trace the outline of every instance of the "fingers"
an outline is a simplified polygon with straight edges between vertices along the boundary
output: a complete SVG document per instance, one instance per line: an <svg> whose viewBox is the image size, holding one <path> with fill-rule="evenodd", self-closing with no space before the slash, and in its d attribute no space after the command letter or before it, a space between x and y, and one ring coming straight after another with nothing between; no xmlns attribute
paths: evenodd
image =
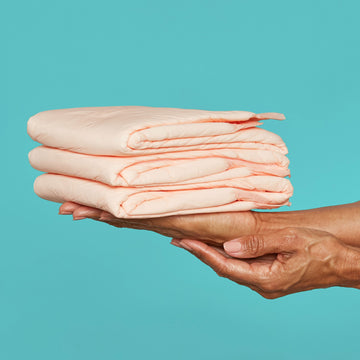
<svg viewBox="0 0 360 360"><path fill-rule="evenodd" d="M287 228L275 232L264 234L258 234L241 237L224 243L224 249L226 253L233 257L240 258L252 258L264 255L277 253L292 252L296 251L299 247L300 241L299 232L302 230L294 228Z"/></svg>
<svg viewBox="0 0 360 360"><path fill-rule="evenodd" d="M72 202L66 202L60 206L59 210L59 214L64 215L73 215L73 220L79 220L87 218L97 219L103 221L108 221L116 219L113 215L103 210L79 204Z"/></svg>
<svg viewBox="0 0 360 360"><path fill-rule="evenodd" d="M116 227L123 228L143 229L146 230L155 231L163 235L171 237L182 235L173 225L175 217L135 219L130 219L118 218L106 211L99 209L71 202L66 202L60 206L59 214L64 215L68 215L72 214L74 220L79 220L88 218L108 224Z"/></svg>
<svg viewBox="0 0 360 360"><path fill-rule="evenodd" d="M207 243L210 246L215 250L222 255L227 258L233 258L227 254L222 247L218 246L219 245L214 245ZM173 238L170 243L175 246L182 248L182 246L180 244L180 239ZM205 241L200 241L203 242Z"/></svg>
<svg viewBox="0 0 360 360"><path fill-rule="evenodd" d="M200 241L184 239L181 240L177 239L173 239L172 244L186 249L203 262L212 268L219 276L228 278L241 284L247 285L249 283L257 283L256 275L251 268L251 267L247 262L228 258L212 247Z"/></svg>
<svg viewBox="0 0 360 360"><path fill-rule="evenodd" d="M275 299L286 294L278 289L281 285L281 283L278 287L279 265L275 266L277 261L270 261L270 256L262 257L261 261L256 261L254 264L252 260L245 259L245 260L232 259L227 258L213 246L206 245L205 243L195 240L188 240L172 239L171 243L176 246L181 247L189 251L214 270L219 276L228 278L238 284L246 286L257 292L262 296L268 299Z"/></svg>
<svg viewBox="0 0 360 360"><path fill-rule="evenodd" d="M73 213L73 218L74 220L78 220L88 218L100 218L101 215L103 211L99 209L83 206L79 206L81 207L76 208Z"/></svg>
<svg viewBox="0 0 360 360"><path fill-rule="evenodd" d="M73 202L66 202L62 204L59 209L59 214L63 215L67 215L72 214L75 209L80 206L82 206L78 204Z"/></svg>

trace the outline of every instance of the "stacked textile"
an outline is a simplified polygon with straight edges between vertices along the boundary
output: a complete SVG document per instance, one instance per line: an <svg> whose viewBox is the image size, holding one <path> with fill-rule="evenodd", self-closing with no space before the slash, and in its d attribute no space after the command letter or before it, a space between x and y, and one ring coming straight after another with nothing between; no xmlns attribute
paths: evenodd
<svg viewBox="0 0 360 360"><path fill-rule="evenodd" d="M71 201L105 210L117 217L126 218L156 217L179 214L202 213L276 208L288 204L293 191L290 181L285 178L289 173L286 145L279 136L258 127L264 119L284 119L283 114L273 113L256 114L244 111L212 111L134 106L118 106L53 110L39 113L28 120L28 133L32 139L43 144L29 152L30 163L36 169L47 173L35 179L34 190L42 198L57 202Z"/></svg>

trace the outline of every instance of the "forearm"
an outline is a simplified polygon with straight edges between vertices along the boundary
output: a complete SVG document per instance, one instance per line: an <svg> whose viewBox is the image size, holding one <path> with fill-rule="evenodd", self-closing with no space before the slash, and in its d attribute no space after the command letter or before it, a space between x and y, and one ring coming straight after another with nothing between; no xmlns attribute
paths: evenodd
<svg viewBox="0 0 360 360"><path fill-rule="evenodd" d="M306 227L326 231L331 233L347 244L353 246L360 247L360 201L354 203L342 205L305 210L284 212L273 212L269 213L263 212L257 214L261 228L267 231L270 230L275 230L286 227Z"/></svg>
<svg viewBox="0 0 360 360"><path fill-rule="evenodd" d="M339 257L337 263L338 277L338 281L335 285L360 289L360 252L359 248L349 246Z"/></svg>

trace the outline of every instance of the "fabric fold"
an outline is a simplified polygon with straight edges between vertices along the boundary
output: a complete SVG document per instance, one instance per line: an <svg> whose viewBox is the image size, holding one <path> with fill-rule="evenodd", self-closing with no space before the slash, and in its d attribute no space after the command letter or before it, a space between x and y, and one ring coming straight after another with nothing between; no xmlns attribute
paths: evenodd
<svg viewBox="0 0 360 360"><path fill-rule="evenodd" d="M43 146L39 146L30 151L29 156L30 164L36 169L40 171L95 180L114 186L128 186L132 187L141 186L152 186L172 184L204 182L237 178L255 175L275 175L283 177L290 175L288 167L289 161L285 155L267 150L253 150L249 149L235 150L224 149L201 151L191 151L130 157L100 156L82 154Z"/></svg>
<svg viewBox="0 0 360 360"><path fill-rule="evenodd" d="M171 186L144 188L114 187L95 181L55 174L43 174L36 178L34 185L34 192L43 199L61 203L71 201L84 205L98 208L107 211L120 218L133 218L156 217L185 214L230 211L242 211L254 209L270 209L289 204L288 200L293 190L290 180L273 176L256 176L240 179L212 182L204 184L193 184L186 186Z"/></svg>
<svg viewBox="0 0 360 360"><path fill-rule="evenodd" d="M277 113L265 113L257 114L246 111L215 111L138 106L116 106L63 109L40 112L29 119L27 130L32 139L42 144L28 153L30 163L34 168L45 173L36 178L33 188L37 195L48 200L62 203L70 201L107 211L119 218L136 218L159 217L175 215L277 208L288 204L294 189L286 177L290 176L287 148L280 136L258 127L266 119L284 120L284 115Z"/></svg>
<svg viewBox="0 0 360 360"><path fill-rule="evenodd" d="M86 154L124 156L167 152L231 147L236 148L259 148L266 148L286 154L287 149L280 136L256 127L260 124L259 120L272 119L281 120L285 118L283 114L273 113L257 114L245 111L214 111L134 106L116 106L114 107L98 107L52 110L40 112L29 119L27 129L28 133L32 139L44 145Z"/></svg>

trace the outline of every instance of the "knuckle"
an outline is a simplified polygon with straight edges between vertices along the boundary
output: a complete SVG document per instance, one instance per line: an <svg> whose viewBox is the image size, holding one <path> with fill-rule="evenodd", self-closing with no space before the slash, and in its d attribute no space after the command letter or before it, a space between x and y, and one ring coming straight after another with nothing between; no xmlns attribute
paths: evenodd
<svg viewBox="0 0 360 360"><path fill-rule="evenodd" d="M301 245L302 242L304 238L301 234L301 229L297 228L290 227L284 229L282 235L283 235L283 239L287 245L291 245L292 246L296 244L297 245Z"/></svg>
<svg viewBox="0 0 360 360"><path fill-rule="evenodd" d="M283 230L283 233L285 237L297 238L298 236L299 230L298 228L288 227Z"/></svg>
<svg viewBox="0 0 360 360"><path fill-rule="evenodd" d="M244 251L248 253L255 254L261 252L264 248L264 242L262 237L258 235L251 235L244 244Z"/></svg>

